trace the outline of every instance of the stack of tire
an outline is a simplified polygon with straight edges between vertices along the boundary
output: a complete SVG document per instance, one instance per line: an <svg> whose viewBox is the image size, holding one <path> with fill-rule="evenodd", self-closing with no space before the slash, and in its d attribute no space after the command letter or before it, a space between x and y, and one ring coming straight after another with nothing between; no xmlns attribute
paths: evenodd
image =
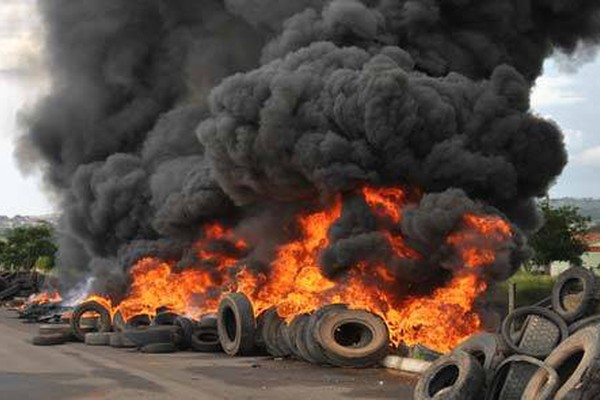
<svg viewBox="0 0 600 400"><path fill-rule="evenodd" d="M217 352L221 350L217 332L217 320L215 315L206 316L197 322L169 311L160 312L153 319L146 315L133 316L126 321L119 311L111 318L110 312L102 304L92 301L77 306L73 312L70 322L70 329L76 339L90 346L110 346L114 348L137 349L144 353L150 353L157 354L188 350L193 350L199 352ZM94 332L89 332L82 324L82 316L91 313L96 315L97 324Z"/></svg>
<svg viewBox="0 0 600 400"><path fill-rule="evenodd" d="M275 308L268 309L255 318L252 304L246 296L240 293L233 293L224 297L220 304L218 314L218 332L220 343L226 354L233 356L246 356L266 353L274 357L291 357L315 364L342 367L362 368L378 364L387 354L389 345L389 334L385 322L379 317L366 311L358 310L350 310L344 305L338 304L326 306L311 314L298 315L289 323L281 318Z"/></svg>
<svg viewBox="0 0 600 400"><path fill-rule="evenodd" d="M36 273L6 272L0 273L0 301L8 301L16 297L26 298L37 292L43 282L43 276Z"/></svg>
<svg viewBox="0 0 600 400"><path fill-rule="evenodd" d="M541 305L519 308L505 318L499 333L482 333L469 338L450 354L440 358L422 375L415 390L415 400L473 400L477 399L498 400L584 400L600 399L600 280L592 271L579 267L573 267L559 276L546 308Z"/></svg>

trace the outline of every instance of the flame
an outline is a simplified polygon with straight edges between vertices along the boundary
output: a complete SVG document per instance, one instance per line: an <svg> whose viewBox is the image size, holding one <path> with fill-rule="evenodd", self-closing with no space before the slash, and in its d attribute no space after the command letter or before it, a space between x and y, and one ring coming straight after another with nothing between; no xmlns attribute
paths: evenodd
<svg viewBox="0 0 600 400"><path fill-rule="evenodd" d="M54 291L47 291L36 294L31 295L27 300L25 304L28 305L37 305L54 304L62 302L62 297L58 291L52 290Z"/></svg>
<svg viewBox="0 0 600 400"><path fill-rule="evenodd" d="M105 303L112 313L120 311L126 320L137 314L155 315L158 307L166 307L175 312L194 317L216 311L221 295L231 291L243 292L251 298L256 314L275 306L280 316L289 321L301 313L309 313L327 304L342 303L354 309L364 309L380 315L387 322L392 343L412 345L419 343L439 351L447 352L465 338L482 329L480 317L474 309L475 300L486 291L487 285L483 279L485 268L495 262L498 249L512 234L510 224L497 216L468 214L463 216L455 231L446 238L446 244L455 250L457 257L447 282L426 295L412 296L398 283L399 279L386 264L373 265L365 262L355 266L342 278L326 277L320 265L320 256L330 244L330 228L341 217L343 205L341 196L336 196L330 206L318 211L305 213L296 218L298 237L279 247L267 273L258 272L244 265L243 259L248 252L248 244L230 229L218 224L205 225L203 239L193 245L199 265L179 271L173 262L150 258L141 259L130 269L131 285L126 298L114 307L110 301L105 299ZM390 259L420 260L423 256L408 245L401 233L402 211L413 195L400 188L380 188L364 187L359 192L378 220L378 231L389 245Z"/></svg>

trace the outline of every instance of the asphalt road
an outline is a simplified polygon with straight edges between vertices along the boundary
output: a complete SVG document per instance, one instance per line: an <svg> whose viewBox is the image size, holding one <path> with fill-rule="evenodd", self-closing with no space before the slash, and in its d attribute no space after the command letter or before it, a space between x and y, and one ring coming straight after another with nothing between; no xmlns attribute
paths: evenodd
<svg viewBox="0 0 600 400"><path fill-rule="evenodd" d="M33 325L23 324L10 312L2 309L0 313L0 400L9 400L120 399L195 399L270 399L277 400L300 399L304 400L377 399L411 400L414 378L384 369L346 370L318 367L295 361L260 358L230 358L226 356L185 352L167 355L151 355L106 347L90 347L77 343L51 347L35 347L29 343L37 327Z"/></svg>

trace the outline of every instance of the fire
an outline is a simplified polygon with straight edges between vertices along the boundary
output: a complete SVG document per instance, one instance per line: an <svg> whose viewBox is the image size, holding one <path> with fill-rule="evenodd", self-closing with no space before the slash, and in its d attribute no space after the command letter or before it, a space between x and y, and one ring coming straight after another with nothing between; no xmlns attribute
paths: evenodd
<svg viewBox="0 0 600 400"><path fill-rule="evenodd" d="M194 317L215 311L222 293L233 291L242 292L249 296L257 314L275 306L282 317L289 321L299 314L313 311L326 304L343 303L354 309L366 309L381 316L387 322L393 344L413 345L419 343L440 351L448 351L466 337L482 329L481 321L474 307L476 299L487 290L487 285L483 279L485 267L495 263L497 248L512 235L511 225L498 216L468 214L464 216L454 232L446 238L446 245L453 249L458 257L446 284L431 291L428 295L416 296L405 293L393 271L387 265L362 263L355 266L343 277L331 278L324 275L320 263L321 254L330 244L330 228L342 216L343 202L341 196L336 196L329 207L300 215L296 220L298 237L279 247L267 273L257 272L244 265L244 257L249 251L246 241L236 236L233 231L218 224L205 225L203 238L193 246L198 259L197 267L178 270L175 262L146 258L139 261L130 269L131 283L129 294L115 308L108 300L104 300L113 313L120 311L126 320L137 314L154 315L159 307L165 307L175 312ZM424 257L406 243L400 229L403 209L414 197L400 188L386 188L380 189L365 187L358 192L377 218L378 232L389 245L390 259L418 260ZM229 251L222 251L224 245Z"/></svg>
<svg viewBox="0 0 600 400"><path fill-rule="evenodd" d="M27 300L25 304L28 305L37 305L54 304L62 302L62 297L58 291L53 290L53 291L42 292L38 294L34 294L30 296Z"/></svg>

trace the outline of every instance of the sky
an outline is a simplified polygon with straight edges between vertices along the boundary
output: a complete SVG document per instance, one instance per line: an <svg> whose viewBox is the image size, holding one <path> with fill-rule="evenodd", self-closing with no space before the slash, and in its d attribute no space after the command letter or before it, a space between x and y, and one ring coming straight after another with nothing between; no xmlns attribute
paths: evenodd
<svg viewBox="0 0 600 400"><path fill-rule="evenodd" d="M48 81L43 64L42 50L43 34L39 17L36 12L34 0L0 0L0 180L3 189L0 198L0 215L40 215L54 212L55 208L43 190L39 172L23 175L14 157L14 143L23 132L19 122L24 110L31 107L39 97L47 91ZM570 158L569 164L550 192L552 197L600 197L600 59L587 53L584 60L566 61L564 57L555 57L547 61L544 75L538 79L532 97L532 109L540 115L553 120L563 129Z"/></svg>

